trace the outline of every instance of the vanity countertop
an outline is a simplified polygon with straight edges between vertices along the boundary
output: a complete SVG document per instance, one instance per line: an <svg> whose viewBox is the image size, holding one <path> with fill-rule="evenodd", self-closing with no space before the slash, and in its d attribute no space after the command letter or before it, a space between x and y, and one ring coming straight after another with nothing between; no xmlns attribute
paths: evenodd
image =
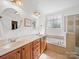
<svg viewBox="0 0 79 59"><path fill-rule="evenodd" d="M16 42L12 42L5 45L0 46L0 56L1 56L8 53L12 51L25 45L35 40L45 36L46 35L26 35L28 36L23 36L16 39Z"/></svg>

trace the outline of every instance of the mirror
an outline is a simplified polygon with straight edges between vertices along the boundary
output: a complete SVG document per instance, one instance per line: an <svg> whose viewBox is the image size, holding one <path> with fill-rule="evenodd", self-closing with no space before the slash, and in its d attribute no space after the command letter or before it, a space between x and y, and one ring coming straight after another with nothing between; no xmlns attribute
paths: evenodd
<svg viewBox="0 0 79 59"><path fill-rule="evenodd" d="M3 29L6 33L6 31L14 30L20 28L20 20L22 20L22 16L21 18L20 14L18 14L16 10L12 8L5 8L7 9L3 10L1 17L2 16L0 23L1 22Z"/></svg>

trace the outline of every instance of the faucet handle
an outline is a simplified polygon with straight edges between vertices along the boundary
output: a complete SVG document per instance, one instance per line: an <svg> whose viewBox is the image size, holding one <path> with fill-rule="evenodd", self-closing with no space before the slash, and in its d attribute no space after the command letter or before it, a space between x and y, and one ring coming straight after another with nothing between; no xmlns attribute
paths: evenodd
<svg viewBox="0 0 79 59"><path fill-rule="evenodd" d="M16 40L14 39L8 39L9 42L16 42Z"/></svg>

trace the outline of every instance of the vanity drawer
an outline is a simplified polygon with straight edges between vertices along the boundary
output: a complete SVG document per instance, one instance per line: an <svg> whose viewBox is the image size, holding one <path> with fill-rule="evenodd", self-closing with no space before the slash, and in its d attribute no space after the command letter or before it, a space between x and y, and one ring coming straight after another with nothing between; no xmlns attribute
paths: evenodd
<svg viewBox="0 0 79 59"><path fill-rule="evenodd" d="M33 40L32 47L33 59L38 59L40 55L40 51L41 45L40 47L41 43L41 41L42 40L38 39L34 41Z"/></svg>
<svg viewBox="0 0 79 59"><path fill-rule="evenodd" d="M40 39L36 39L38 40L33 41L33 45L35 45L40 42Z"/></svg>
<svg viewBox="0 0 79 59"><path fill-rule="evenodd" d="M33 47L34 50L38 48L39 46L40 48L40 42L35 45Z"/></svg>
<svg viewBox="0 0 79 59"><path fill-rule="evenodd" d="M40 47L36 48L33 52L35 54L40 53Z"/></svg>

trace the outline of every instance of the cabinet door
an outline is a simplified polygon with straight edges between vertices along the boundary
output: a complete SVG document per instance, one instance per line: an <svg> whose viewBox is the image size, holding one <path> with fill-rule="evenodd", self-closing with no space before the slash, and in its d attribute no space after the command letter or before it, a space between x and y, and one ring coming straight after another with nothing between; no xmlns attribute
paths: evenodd
<svg viewBox="0 0 79 59"><path fill-rule="evenodd" d="M1 56L0 59L2 59Z"/></svg>
<svg viewBox="0 0 79 59"><path fill-rule="evenodd" d="M41 53L43 53L43 52L46 48L47 42L46 41L46 37L42 37L41 40Z"/></svg>
<svg viewBox="0 0 79 59"><path fill-rule="evenodd" d="M22 47L22 59L31 59L31 44L30 43Z"/></svg>
<svg viewBox="0 0 79 59"><path fill-rule="evenodd" d="M47 48L47 44L46 37L43 37L43 49L45 50Z"/></svg>
<svg viewBox="0 0 79 59"><path fill-rule="evenodd" d="M7 54L3 56L2 55L2 59L21 59L21 49L18 49L14 51L9 53L10 54Z"/></svg>
<svg viewBox="0 0 79 59"><path fill-rule="evenodd" d="M43 38L41 38L41 53L43 53L43 45L44 47L43 42Z"/></svg>

